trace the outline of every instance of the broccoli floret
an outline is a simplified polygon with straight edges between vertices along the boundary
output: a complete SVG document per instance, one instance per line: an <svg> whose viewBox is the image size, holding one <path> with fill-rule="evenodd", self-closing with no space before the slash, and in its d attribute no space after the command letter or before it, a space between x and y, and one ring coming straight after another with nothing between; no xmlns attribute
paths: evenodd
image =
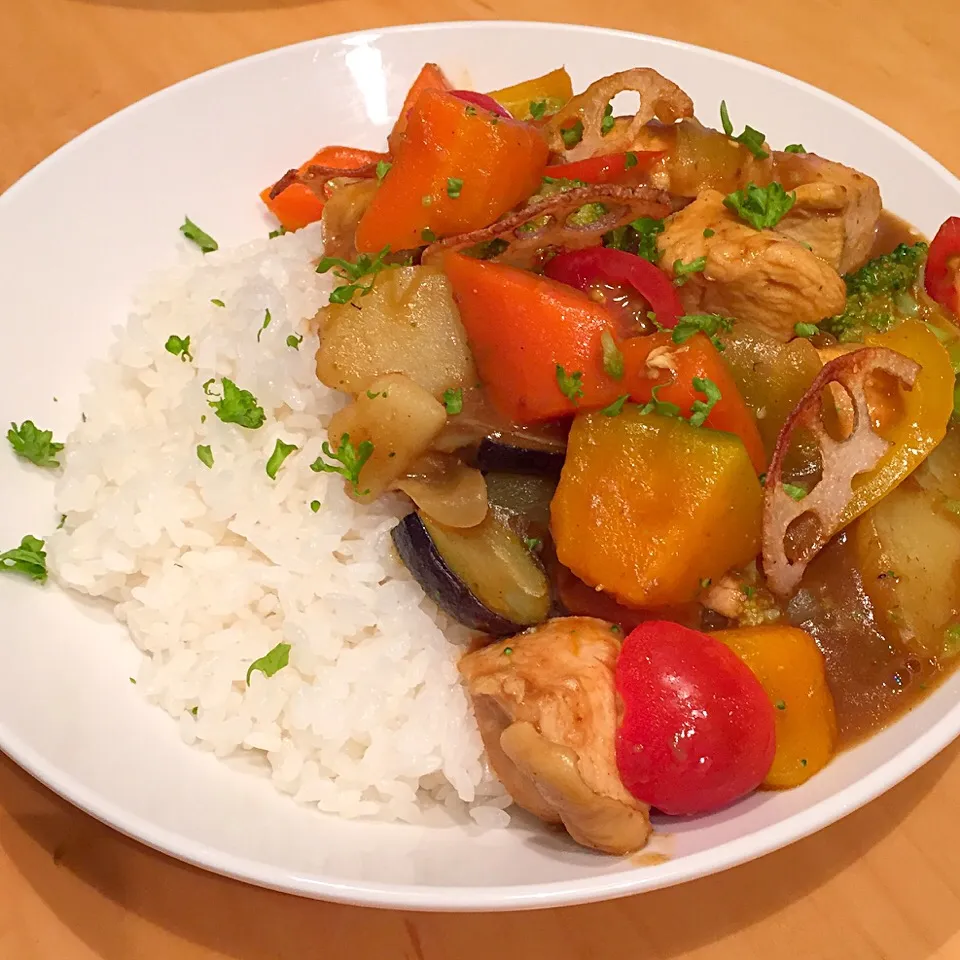
<svg viewBox="0 0 960 960"><path fill-rule="evenodd" d="M905 317L915 303L908 293L916 282L920 269L926 258L928 247L926 243L919 242L913 245L902 243L891 252L871 260L856 272L846 275L847 300L844 312L823 322L820 328L834 335L842 342L862 340L865 333L871 331L885 332Z"/></svg>

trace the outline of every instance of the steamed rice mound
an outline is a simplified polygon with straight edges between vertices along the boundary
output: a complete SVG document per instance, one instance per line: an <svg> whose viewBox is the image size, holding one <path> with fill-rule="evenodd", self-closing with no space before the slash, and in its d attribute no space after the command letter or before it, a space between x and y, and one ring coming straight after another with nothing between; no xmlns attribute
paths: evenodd
<svg viewBox="0 0 960 960"><path fill-rule="evenodd" d="M487 771L479 734L455 667L466 633L438 610L393 554L388 531L408 509L399 497L360 507L345 497L341 477L309 470L326 438L326 424L345 399L316 381L313 358L318 344L305 323L326 302L330 285L313 270L323 245L319 226L198 258L149 285L104 361L91 369L92 391L81 400L86 419L69 437L56 502L65 524L47 543L51 570L65 587L110 601L144 656L137 689L176 718L183 740L222 757L239 757L251 772L268 773L277 789L325 812L417 822L439 810L470 814L483 826L506 823L509 799ZM267 414L262 428L248 429L218 420L202 385L218 395L223 376L252 393ZM248 668L280 643L290 644L289 664L271 676ZM297 446L272 481L264 469L278 439ZM191 337L188 362L164 350L169 336ZM200 445L209 445L214 464L208 468L197 456Z"/></svg>

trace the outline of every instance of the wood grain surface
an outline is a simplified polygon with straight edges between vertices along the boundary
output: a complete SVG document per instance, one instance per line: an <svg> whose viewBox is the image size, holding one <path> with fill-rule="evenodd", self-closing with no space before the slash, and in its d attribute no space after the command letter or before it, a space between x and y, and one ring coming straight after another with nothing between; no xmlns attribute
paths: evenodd
<svg viewBox="0 0 960 960"><path fill-rule="evenodd" d="M584 907L516 915L428 915L366 910L306 901L245 886L187 867L125 839L60 800L0 756L0 960L311 960L322 957L361 960L573 960L613 957L748 960L787 957L803 960L943 960L960 957L960 744L955 744L911 779L848 819L784 851L718 876L637 898ZM706 45L778 68L839 95L894 126L960 174L960 4L955 0L686 0L680 3L613 0L315 0L0 0L0 190L85 128L143 96L212 66L269 48L325 34L423 20L503 18L569 21L630 29Z"/></svg>

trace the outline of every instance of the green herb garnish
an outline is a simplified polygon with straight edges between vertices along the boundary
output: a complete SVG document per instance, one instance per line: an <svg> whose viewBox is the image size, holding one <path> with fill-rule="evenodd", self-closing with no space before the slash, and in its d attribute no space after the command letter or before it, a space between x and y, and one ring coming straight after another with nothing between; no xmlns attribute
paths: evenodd
<svg viewBox="0 0 960 960"><path fill-rule="evenodd" d="M272 321L271 313L269 309L266 309L264 319L261 327L257 334L257 341L260 342L262 333L264 331L269 327Z"/></svg>
<svg viewBox="0 0 960 960"><path fill-rule="evenodd" d="M275 480L280 467L287 458L299 448L293 444L288 444L278 438L276 442L274 450L268 460L265 469L268 476L271 480Z"/></svg>
<svg viewBox="0 0 960 960"><path fill-rule="evenodd" d="M225 307L224 301L218 298L211 298L210 303L221 308Z"/></svg>
<svg viewBox="0 0 960 960"><path fill-rule="evenodd" d="M673 343L682 344L700 331L710 338L716 348L722 352L725 348L718 335L721 331L728 332L732 330L733 324L731 319L715 314L693 314L680 317L672 332Z"/></svg>
<svg viewBox="0 0 960 960"><path fill-rule="evenodd" d="M636 153L632 151L628 151L625 156L624 165L625 170L635 167L639 161Z"/></svg>
<svg viewBox="0 0 960 960"><path fill-rule="evenodd" d="M190 240L198 246L203 254L218 250L218 243L208 234L200 228L186 216L184 222L179 229L183 236Z"/></svg>
<svg viewBox="0 0 960 960"><path fill-rule="evenodd" d="M254 671L261 671L266 677L271 677L288 665L291 644L281 642L262 657L254 661L248 669L246 676L246 682L249 687L251 677Z"/></svg>
<svg viewBox="0 0 960 960"><path fill-rule="evenodd" d="M758 230L774 227L792 208L796 200L796 192L787 193L779 182L772 182L763 188L750 181L744 189L733 192L723 199L724 205L735 212L742 220Z"/></svg>
<svg viewBox="0 0 960 960"><path fill-rule="evenodd" d="M292 334L287 336L286 341L286 345L291 348L297 350L304 339L303 335L296 335Z"/></svg>
<svg viewBox="0 0 960 960"><path fill-rule="evenodd" d="M602 359L603 368L606 374L616 380L621 380L624 375L624 358L613 336L608 330L604 330L601 335Z"/></svg>
<svg viewBox="0 0 960 960"><path fill-rule="evenodd" d="M582 379L582 372L576 371L568 374L561 365L556 364L556 379L561 393L568 399L575 404L577 403L579 398L583 396Z"/></svg>
<svg viewBox="0 0 960 960"><path fill-rule="evenodd" d="M321 508L321 502L318 500L313 500L310 504L310 508L312 512L317 513Z"/></svg>
<svg viewBox="0 0 960 960"><path fill-rule="evenodd" d="M167 340L164 346L166 351L175 356L179 356L183 362L192 361L193 358L190 352L190 336L183 338L172 334Z"/></svg>
<svg viewBox="0 0 960 960"><path fill-rule="evenodd" d="M268 233L268 239L274 239L284 235L288 232L286 228L281 224L278 228L273 230Z"/></svg>
<svg viewBox="0 0 960 960"><path fill-rule="evenodd" d="M685 284L692 274L704 271L707 260L706 256L701 256L688 263L684 263L679 259L675 260L673 266L673 271L675 275L673 282L675 286L681 286Z"/></svg>
<svg viewBox="0 0 960 960"><path fill-rule="evenodd" d="M534 552L538 550L542 544L542 540L539 538L525 538L524 543L530 552Z"/></svg>
<svg viewBox="0 0 960 960"><path fill-rule="evenodd" d="M808 152L802 144L796 143L794 144L789 144L784 148L784 152L797 154L798 153L806 153Z"/></svg>
<svg viewBox="0 0 960 960"><path fill-rule="evenodd" d="M806 338L811 338L819 333L819 328L817 325L809 323L798 322L794 328L794 332L797 337Z"/></svg>
<svg viewBox="0 0 960 960"><path fill-rule="evenodd" d="M547 108L547 99L539 99L541 100L531 101L528 108L531 119L538 120L543 119L546 114Z"/></svg>
<svg viewBox="0 0 960 960"><path fill-rule="evenodd" d="M378 182L382 182L392 167L392 163L384 160L379 160L376 166L376 177Z"/></svg>
<svg viewBox="0 0 960 960"><path fill-rule="evenodd" d="M208 469L213 467L214 459L210 445L197 445L196 452L198 458Z"/></svg>
<svg viewBox="0 0 960 960"><path fill-rule="evenodd" d="M334 289L331 293L329 299L331 303L343 304L349 302L357 291L364 296L369 294L373 289L375 277L381 272L394 266L385 262L385 257L390 253L390 247L387 245L375 255L360 254L354 264L340 258L324 257L318 264L315 272L323 274L332 270L334 275L345 282Z"/></svg>
<svg viewBox="0 0 960 960"><path fill-rule="evenodd" d="M782 485L784 492L795 501L799 501L803 499L807 496L808 491L801 486L795 484L783 482Z"/></svg>
<svg viewBox="0 0 960 960"><path fill-rule="evenodd" d="M577 119L574 124L561 130L561 135L566 149L570 150L581 142L583 135L583 124L581 120Z"/></svg>
<svg viewBox="0 0 960 960"><path fill-rule="evenodd" d="M460 197L464 182L462 178L449 177L447 180L447 193L450 198L457 199Z"/></svg>
<svg viewBox="0 0 960 960"><path fill-rule="evenodd" d="M655 264L659 262L660 256L657 246L656 238L664 229L664 221L652 218L639 218L625 226L616 228L603 237L605 246L633 253Z"/></svg>
<svg viewBox="0 0 960 960"><path fill-rule="evenodd" d="M668 384L662 383L653 387L651 391L651 400L646 403L640 410L641 415L657 414L662 416L674 418L680 418L680 406L666 401L659 400L659 392Z"/></svg>
<svg viewBox="0 0 960 960"><path fill-rule="evenodd" d="M733 136L733 126L729 116L725 101L721 101L720 112L722 126L724 134L731 139L742 144L758 159L765 159L770 155L763 148L765 137L763 133L747 125L739 136Z"/></svg>
<svg viewBox="0 0 960 960"><path fill-rule="evenodd" d="M778 700L775 704L775 708L778 710L783 711L786 709L786 704L784 700Z"/></svg>
<svg viewBox="0 0 960 960"><path fill-rule="evenodd" d="M309 467L315 472L336 473L342 475L353 487L356 494L365 495L370 491L359 492L359 476L363 467L374 452L374 444L368 440L363 440L356 448L350 440L349 433L341 436L336 453L331 448L328 441L324 441L321 448L323 455L329 458L333 463L326 462L320 457Z"/></svg>
<svg viewBox="0 0 960 960"><path fill-rule="evenodd" d="M625 404L629 398L629 394L623 394L606 407L601 409L600 413L609 417L614 417L619 415L622 411Z"/></svg>
<svg viewBox="0 0 960 960"><path fill-rule="evenodd" d="M462 388L451 388L444 391L443 396L443 401L447 414L451 416L461 414L463 407L463 392Z"/></svg>
<svg viewBox="0 0 960 960"><path fill-rule="evenodd" d="M960 624L954 624L946 629L944 633L943 652L944 656L952 656L960 653Z"/></svg>
<svg viewBox="0 0 960 960"><path fill-rule="evenodd" d="M710 228L705 228L703 231L703 237L707 239L711 238L715 235L715 231Z"/></svg>
<svg viewBox="0 0 960 960"><path fill-rule="evenodd" d="M694 377L692 381L693 389L705 395L706 400L702 401L698 399L692 403L689 421L692 426L698 427L702 425L716 404L722 397L720 390L714 382L707 378Z"/></svg>
<svg viewBox="0 0 960 960"><path fill-rule="evenodd" d="M64 444L53 441L52 431L39 430L32 421L26 420L19 427L12 421L7 434L7 438L15 454L19 457L27 460L40 467L49 468L56 468L61 465L55 456L64 449Z"/></svg>
<svg viewBox="0 0 960 960"><path fill-rule="evenodd" d="M47 581L46 554L44 548L44 540L28 535L22 538L20 546L0 554L0 571L18 572L30 577L40 583Z"/></svg>
<svg viewBox="0 0 960 960"><path fill-rule="evenodd" d="M208 401L220 420L226 423L234 423L249 429L258 429L263 423L266 417L263 408L259 406L255 397L248 391L238 388L234 382L224 376L222 380L222 396ZM203 386L204 392L209 396L213 396L208 387L215 381L211 378Z"/></svg>
<svg viewBox="0 0 960 960"><path fill-rule="evenodd" d="M601 135L606 136L614 129L616 121L613 115L613 108L612 103L608 103L605 109L603 117L601 121Z"/></svg>
<svg viewBox="0 0 960 960"><path fill-rule="evenodd" d="M424 243L432 243L437 240L437 236L431 228L427 227L421 231L421 237Z"/></svg>

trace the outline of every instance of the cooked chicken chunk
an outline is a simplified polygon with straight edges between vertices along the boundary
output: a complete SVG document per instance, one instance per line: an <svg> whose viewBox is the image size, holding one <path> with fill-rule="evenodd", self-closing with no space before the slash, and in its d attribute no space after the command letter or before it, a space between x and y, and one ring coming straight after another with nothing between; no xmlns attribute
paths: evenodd
<svg viewBox="0 0 960 960"><path fill-rule="evenodd" d="M605 852L624 854L644 847L650 832L648 809L625 789L618 774L615 757L617 715L614 670L621 643L611 624L590 617L557 618L524 634L468 654L460 661L460 672L465 679L491 765L517 804L549 823L562 823L577 842Z"/></svg>
<svg viewBox="0 0 960 960"><path fill-rule="evenodd" d="M743 222L723 204L723 194L709 189L701 193L694 202L670 218L657 242L663 266L671 275L678 263L687 265L705 257L704 270L686 273L686 282L678 289L687 313L714 313L735 318L760 328L770 336L785 343L793 337L796 323L816 324L824 318L841 313L846 303L845 283L834 268L795 241L770 230L757 231Z"/></svg>
<svg viewBox="0 0 960 960"><path fill-rule="evenodd" d="M809 244L816 254L842 273L856 269L868 259L882 207L879 185L873 179L849 167L809 154L774 152L775 176L788 191L796 190L796 201L790 212L777 225L776 230L800 242Z"/></svg>

